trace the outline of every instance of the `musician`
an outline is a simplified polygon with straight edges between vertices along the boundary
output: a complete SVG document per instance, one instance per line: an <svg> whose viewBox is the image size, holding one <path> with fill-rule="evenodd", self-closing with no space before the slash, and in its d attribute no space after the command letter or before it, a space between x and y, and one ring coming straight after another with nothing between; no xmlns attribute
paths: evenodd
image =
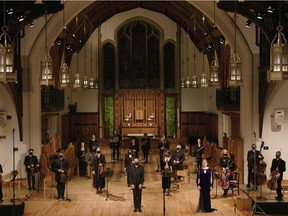
<svg viewBox="0 0 288 216"><path fill-rule="evenodd" d="M102 188L106 187L105 186L105 177L102 176L102 172L103 172L105 167L106 161L105 155L101 153L101 150L99 146L96 150L96 153L94 157L93 158L92 164L93 170L92 172L94 176L93 186L95 187L97 191L96 192L97 194L102 193Z"/></svg>
<svg viewBox="0 0 288 216"><path fill-rule="evenodd" d="M113 135L111 140L110 143L110 147L113 151L112 157L112 161L116 161L116 152L117 154L117 161L119 161L120 150L121 144L121 136L118 130L114 130L114 135Z"/></svg>
<svg viewBox="0 0 288 216"><path fill-rule="evenodd" d="M273 171L277 171L279 175L278 179L277 180L277 190L276 188L277 196L274 198L277 200L284 200L282 199L283 195L282 192L282 188L281 184L283 177L283 172L287 171L286 170L286 163L281 157L281 152L279 151L277 151L275 155L276 158L273 159L272 162L270 170L272 176Z"/></svg>
<svg viewBox="0 0 288 216"><path fill-rule="evenodd" d="M0 202L4 201L3 198L2 184L3 182L3 171L1 163L0 165Z"/></svg>
<svg viewBox="0 0 288 216"><path fill-rule="evenodd" d="M246 187L251 187L251 183L256 186L257 182L254 178L253 177L253 170L255 170L256 171L259 165L260 161L264 159L263 155L259 152L261 151L256 150L256 144L252 144L251 147L252 149L248 151L247 155L248 169L248 185L247 183ZM252 183L251 179L254 179ZM255 160L255 164L254 162ZM255 180L256 182L254 182Z"/></svg>
<svg viewBox="0 0 288 216"><path fill-rule="evenodd" d="M57 195L58 193L57 199L62 200L64 200L65 186L65 184L68 178L68 174L69 164L68 160L65 159L63 154L61 150L58 154L58 159L57 159L52 163L51 168L52 166L52 171L55 172L55 178L57 185Z"/></svg>
<svg viewBox="0 0 288 216"><path fill-rule="evenodd" d="M199 137L197 140L197 145L194 150L194 156L196 157L197 163L197 168L200 169L202 165L202 156L204 152L204 147L201 143L201 139Z"/></svg>
<svg viewBox="0 0 288 216"><path fill-rule="evenodd" d="M144 180L144 168L143 166L139 164L139 159L137 158L134 159L134 164L132 165L129 173L128 184L132 186L131 187L133 191L134 211L134 212L138 212L136 211L142 212L141 207L142 191Z"/></svg>
<svg viewBox="0 0 288 216"><path fill-rule="evenodd" d="M223 149L220 154L220 166L222 169L222 175L221 173L222 180L221 178L222 184L222 188L224 192L222 196L223 197L227 197L228 193L229 187L229 181L232 177L231 173L233 169L232 169L234 165L232 164L234 164L229 154L227 149ZM227 182L228 184L226 184Z"/></svg>
<svg viewBox="0 0 288 216"><path fill-rule="evenodd" d="M198 170L197 175L196 181L197 187L200 192L199 200L197 209L197 213L206 212L211 212L215 210L216 209L211 208L211 202L210 191L214 190L213 189L213 173L212 169L208 167L208 163L206 159L203 159L201 168Z"/></svg>
<svg viewBox="0 0 288 216"><path fill-rule="evenodd" d="M89 144L90 152L96 152L96 150L98 146L98 140L97 140L95 135L93 134L91 137L90 142L89 140Z"/></svg>
<svg viewBox="0 0 288 216"><path fill-rule="evenodd" d="M169 151L166 151L163 156L162 160L164 165L163 167L162 174L162 189L163 189L165 194L168 195L170 194L171 181L171 177L169 175L170 172L172 172L172 165L171 156Z"/></svg>
<svg viewBox="0 0 288 216"><path fill-rule="evenodd" d="M172 165L174 176L175 181L177 178L178 180L177 171L178 170L183 170L183 163L185 159L185 152L181 149L181 145L178 144L176 147L176 149L172 154L171 161L172 159Z"/></svg>
<svg viewBox="0 0 288 216"><path fill-rule="evenodd" d="M169 149L169 145L164 135L163 137L161 137L158 147L159 151L159 158L161 171L163 171L163 170L165 163L163 162L164 152L165 152Z"/></svg>
<svg viewBox="0 0 288 216"><path fill-rule="evenodd" d="M81 142L81 144L80 148L77 153L77 156L79 160L79 175L83 177L87 176L86 175L86 169L87 165L86 158L87 150L85 148L85 143L83 142Z"/></svg>
<svg viewBox="0 0 288 216"><path fill-rule="evenodd" d="M144 133L144 134L141 140L141 145L144 156L144 159L145 163L148 163L148 159L149 151L151 147L150 144L150 140L147 134L148 133Z"/></svg>
<svg viewBox="0 0 288 216"><path fill-rule="evenodd" d="M130 149L134 152L132 153L135 154L135 158L138 158L139 156L139 146L136 142L135 138L132 138L131 142L131 146L130 144L129 149Z"/></svg>
<svg viewBox="0 0 288 216"><path fill-rule="evenodd" d="M39 164L38 159L35 155L33 155L34 150L33 149L29 149L29 155L26 156L24 160L24 164L26 168L27 175L28 187L29 185L28 190L31 190L31 186L32 184L32 189L36 190L35 185L35 173L37 173L39 168Z"/></svg>
<svg viewBox="0 0 288 216"><path fill-rule="evenodd" d="M127 183L129 188L129 182L128 184L129 180L128 182L129 173L130 169L133 164L135 156L134 152L133 154L133 149L128 148L130 149L128 149L128 154L125 155L125 158L124 163L125 169L127 176Z"/></svg>

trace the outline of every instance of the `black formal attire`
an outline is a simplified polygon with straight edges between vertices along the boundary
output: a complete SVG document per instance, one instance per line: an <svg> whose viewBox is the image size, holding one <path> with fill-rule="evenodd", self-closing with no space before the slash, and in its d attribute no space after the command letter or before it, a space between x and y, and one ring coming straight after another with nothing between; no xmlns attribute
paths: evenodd
<svg viewBox="0 0 288 216"><path fill-rule="evenodd" d="M129 178L128 179L129 185L134 185L135 187L133 190L134 210L135 209L141 210L142 188L140 190L139 186L141 183L143 187L144 179L144 167L141 165L136 166L134 163L131 167L129 174Z"/></svg>
<svg viewBox="0 0 288 216"><path fill-rule="evenodd" d="M92 138L89 142L90 153L91 152L96 152L96 150L98 147L98 140L94 139L96 140L92 140Z"/></svg>
<svg viewBox="0 0 288 216"><path fill-rule="evenodd" d="M148 157L150 148L151 148L150 144L150 140L149 137L143 137L141 140L141 145L144 156L144 160L146 164L148 161Z"/></svg>
<svg viewBox="0 0 288 216"><path fill-rule="evenodd" d="M169 194L169 192L171 185L171 178L168 174L172 172L172 164L171 157L165 157L165 155L162 159L164 166L163 165L162 176L162 189L166 190L167 189Z"/></svg>
<svg viewBox="0 0 288 216"><path fill-rule="evenodd" d="M3 194L2 187L3 175L3 171L1 163L0 165L0 175L2 175L2 181L0 181L0 201L3 201Z"/></svg>
<svg viewBox="0 0 288 216"><path fill-rule="evenodd" d="M112 160L115 161L116 159L116 153L117 155L117 160L119 160L120 151L121 143L121 135L117 134L113 136L110 143L110 148L111 148L113 152L112 153Z"/></svg>
<svg viewBox="0 0 288 216"><path fill-rule="evenodd" d="M250 182L251 183L256 186L257 182L257 178L256 181L255 183L254 181L254 177L253 173L254 167L256 170L254 171L256 171L259 165L261 159L265 159L264 158L260 152L261 151L255 150L249 150L247 154L248 168L248 185L246 186L250 186ZM254 161L256 162L254 165ZM254 157L255 155L255 159Z"/></svg>
<svg viewBox="0 0 288 216"><path fill-rule="evenodd" d="M135 155L131 154L126 154L125 157L124 164L127 176L127 183L129 188L130 184L129 186L129 179L128 181L129 175L129 174L132 164L133 166L133 161L135 157Z"/></svg>
<svg viewBox="0 0 288 216"><path fill-rule="evenodd" d="M158 146L159 152L159 159L161 171L163 171L163 170L165 163L163 161L164 153L169 149L169 145L167 141L165 139L165 142L160 142Z"/></svg>
<svg viewBox="0 0 288 216"><path fill-rule="evenodd" d="M103 171L105 168L106 160L105 156L101 153L98 157L97 153L93 158L92 164L93 168L94 173L95 171L93 185L96 189L98 194L99 191L101 193L103 187L104 189L105 185L105 178L99 171L99 165L102 164L103 166Z"/></svg>
<svg viewBox="0 0 288 216"><path fill-rule="evenodd" d="M221 180L224 181L228 181L233 177L231 171L232 173L232 169L234 165L232 164L234 164L230 157L224 155L224 156L220 158L220 167L222 168L221 172L222 172L221 174L223 179ZM229 188L223 188L223 187L221 188L225 191L224 192L223 196L227 196L228 194L228 192Z"/></svg>
<svg viewBox="0 0 288 216"><path fill-rule="evenodd" d="M179 151L177 150L172 153L172 157L171 158L172 162L172 166L174 175L174 179L177 179L177 170L183 170L183 163L185 159L185 154L183 150L181 148Z"/></svg>
<svg viewBox="0 0 288 216"><path fill-rule="evenodd" d="M205 212L212 212L214 209L211 208L211 202L210 191L210 187L213 187L213 173L212 169L208 168L206 169L200 168L197 173L196 183L198 187L199 185L200 187L200 193L198 205L197 210L198 213Z"/></svg>
<svg viewBox="0 0 288 216"><path fill-rule="evenodd" d="M87 152L85 148L83 149L80 148L77 153L77 156L79 160L79 175L85 177L86 175L86 171L87 165L86 158L85 154L86 156Z"/></svg>
<svg viewBox="0 0 288 216"><path fill-rule="evenodd" d="M27 155L24 160L24 164L26 168L27 175L27 179L29 188L30 191L32 185L33 190L34 188L35 190L35 173L39 172L38 171L39 163L37 157L34 155Z"/></svg>
<svg viewBox="0 0 288 216"><path fill-rule="evenodd" d="M60 170L64 170L64 175L66 175L66 180L68 179L68 173L67 173L69 168L69 164L68 160L67 160L63 158L62 159L58 158L60 159L57 159L53 162L51 168L52 166L52 171L55 172L55 178L57 185L57 189L58 197L56 198L60 199L64 199L65 187L65 185L66 181L63 181L61 179L61 172L57 171Z"/></svg>
<svg viewBox="0 0 288 216"><path fill-rule="evenodd" d="M198 146L198 143L196 147L195 145L194 152L194 156L196 157L197 163L197 168L200 169L202 164L202 156L204 152L204 146L200 145L202 146Z"/></svg>
<svg viewBox="0 0 288 216"><path fill-rule="evenodd" d="M278 171L280 175L278 179L277 180L277 190L276 188L277 195L276 199L282 199L283 196L282 191L282 187L281 183L283 179L283 172L287 171L286 170L286 162L280 158L274 158L272 161L271 167L270 169L271 173L276 170L277 167L278 169Z"/></svg>
<svg viewBox="0 0 288 216"><path fill-rule="evenodd" d="M134 146L132 144L129 146L129 150L130 148L132 150L134 155L135 155L135 158L139 158L139 146L136 142Z"/></svg>

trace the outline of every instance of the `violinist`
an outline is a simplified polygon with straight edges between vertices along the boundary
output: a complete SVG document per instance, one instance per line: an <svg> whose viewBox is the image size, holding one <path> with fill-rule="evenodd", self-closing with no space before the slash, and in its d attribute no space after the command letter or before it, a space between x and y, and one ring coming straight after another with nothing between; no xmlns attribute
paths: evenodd
<svg viewBox="0 0 288 216"><path fill-rule="evenodd" d="M102 193L102 188L106 187L105 186L105 177L102 176L106 162L106 158L105 158L104 154L101 153L101 150L99 146L96 150L96 153L92 163L93 169L92 173L93 173L94 178L93 185L96 189L97 190L96 192L97 194Z"/></svg>
<svg viewBox="0 0 288 216"><path fill-rule="evenodd" d="M229 180L230 180L232 176L231 173L233 169L234 165L234 163L229 154L227 149L223 149L220 154L220 165L222 169L222 173L221 177L223 177L218 181L220 181L219 183L222 188L224 192L222 196L223 197L227 197L229 188Z"/></svg>
<svg viewBox="0 0 288 216"><path fill-rule="evenodd" d="M161 171L163 171L165 164L163 160L164 154L169 148L169 145L164 135L163 137L161 137L158 147L159 151L159 159L160 163Z"/></svg>
<svg viewBox="0 0 288 216"><path fill-rule="evenodd" d="M274 178L277 182L277 190L276 188L277 196L274 198L277 200L284 200L282 199L283 195L282 192L282 188L281 184L283 177L283 172L287 171L286 170L286 164L284 160L282 159L281 158L281 152L279 151L277 151L275 155L277 157L273 159L272 162L270 170L271 172L271 178L272 176L272 175L276 175L276 178Z"/></svg>
<svg viewBox="0 0 288 216"><path fill-rule="evenodd" d="M27 175L28 187L29 185L28 190L31 190L31 187L32 185L32 189L36 190L35 185L35 173L37 173L39 168L39 164L37 156L33 155L34 151L33 149L29 149L29 155L26 156L24 160L24 164L26 168Z"/></svg>
<svg viewBox="0 0 288 216"><path fill-rule="evenodd" d="M194 154L196 158L197 162L197 168L200 169L202 165L202 155L204 152L204 146L202 146L201 141L200 137L199 139L198 137L197 144L197 145L194 150Z"/></svg>
<svg viewBox="0 0 288 216"><path fill-rule="evenodd" d="M247 155L248 169L248 182L246 186L247 187L251 187L251 182L257 189L256 183L257 185L257 182L255 178L253 178L253 171L257 172L255 171L257 170L259 166L260 160L263 160L264 158L260 151L256 150L256 144L252 144L251 147L252 149L248 151ZM252 179L253 181L250 180Z"/></svg>

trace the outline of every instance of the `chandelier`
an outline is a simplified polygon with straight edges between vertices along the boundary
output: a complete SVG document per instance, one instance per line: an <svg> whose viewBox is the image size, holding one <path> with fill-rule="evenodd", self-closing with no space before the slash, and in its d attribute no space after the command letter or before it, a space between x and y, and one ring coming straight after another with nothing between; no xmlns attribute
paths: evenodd
<svg viewBox="0 0 288 216"><path fill-rule="evenodd" d="M193 63L194 61L194 69L191 83L191 87L194 88L198 88L198 83L196 73L196 46L194 43L193 59L194 57L193 61L194 59ZM193 24L193 31L194 39L195 41L195 36L196 26L195 21L195 17L194 15Z"/></svg>
<svg viewBox="0 0 288 216"><path fill-rule="evenodd" d="M203 54L202 65L202 71L200 79L200 87L204 88L207 87L208 87L207 77L205 72L204 69L204 64L205 48L205 27L204 29L205 18L204 13L202 18L203 24L203 46L202 50Z"/></svg>
<svg viewBox="0 0 288 216"><path fill-rule="evenodd" d="M41 63L41 74L40 85L44 85L49 86L47 85L52 85L54 86L55 84L53 76L52 66L53 64L51 56L49 55L47 37L47 3L45 3L45 52L43 56L40 65Z"/></svg>
<svg viewBox="0 0 288 216"><path fill-rule="evenodd" d="M8 32L8 28L6 25L6 16L5 1L3 1L3 25L1 29L2 30L2 34L0 36L0 82L5 82L3 83L12 82L16 82L17 84L17 75L15 71L14 70L14 48L13 43L10 37L7 32Z"/></svg>
<svg viewBox="0 0 288 216"><path fill-rule="evenodd" d="M243 86L242 85L242 79L241 62L240 58L236 50L236 0L234 3L234 52L230 59L229 70L230 74L229 72L228 86L233 87Z"/></svg>
<svg viewBox="0 0 288 216"><path fill-rule="evenodd" d="M69 70L69 68L65 61L65 52L66 48L65 31L65 6L64 6L63 11L63 57L59 72L60 80L60 87L63 88L68 87L70 83ZM63 6L64 4L64 2L63 0Z"/></svg>
<svg viewBox="0 0 288 216"><path fill-rule="evenodd" d="M284 34L282 33L283 27L280 25L278 25L277 30L278 31L271 43L270 52L270 69L267 73L267 80L268 82L273 81L279 81L288 80L288 46L287 41Z"/></svg>

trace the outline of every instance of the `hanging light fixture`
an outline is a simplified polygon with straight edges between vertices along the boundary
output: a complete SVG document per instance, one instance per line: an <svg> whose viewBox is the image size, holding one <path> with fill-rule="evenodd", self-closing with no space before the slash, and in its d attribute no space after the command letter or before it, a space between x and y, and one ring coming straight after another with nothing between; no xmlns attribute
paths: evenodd
<svg viewBox="0 0 288 216"><path fill-rule="evenodd" d="M5 1L3 1L3 25L1 29L2 30L2 34L0 36L0 82L5 82L3 83L12 82L16 82L17 84L17 74L14 70L14 48L13 43L10 37L7 32L8 32L8 28L6 25L6 16Z"/></svg>
<svg viewBox="0 0 288 216"><path fill-rule="evenodd" d="M229 72L230 72L229 75L228 86L233 87L243 86L242 85L242 76L241 65L241 61L239 56L236 51L236 25L237 27L236 18L236 4L237 2L235 0L234 5L234 28L235 26L234 33L234 52L230 59Z"/></svg>
<svg viewBox="0 0 288 216"><path fill-rule="evenodd" d="M51 85L55 85L52 68L53 64L52 59L50 55L48 50L47 33L47 3L45 3L45 52L42 58L41 63L41 74L40 85L47 85L45 86Z"/></svg>
<svg viewBox="0 0 288 216"><path fill-rule="evenodd" d="M73 88L80 88L81 86L80 76L79 69L79 51L78 49L79 45L78 45L76 53L77 56L76 57L77 70L75 75L74 77L74 81ZM76 25L78 29L78 14L76 17Z"/></svg>
<svg viewBox="0 0 288 216"><path fill-rule="evenodd" d="M63 56L62 61L59 72L60 80L60 86L61 88L65 88L69 86L70 83L69 68L65 61L66 42L65 27L65 7L64 0L63 1L63 7L64 5L63 12L63 45Z"/></svg>
<svg viewBox="0 0 288 216"><path fill-rule="evenodd" d="M88 78L86 74L86 65L87 67L86 61L87 57L86 52L86 47L87 41L83 41L85 42L84 47L84 73L85 73L83 78L82 85L83 88L88 88L88 84L89 84ZM84 39L86 36L86 19L84 19Z"/></svg>
<svg viewBox="0 0 288 216"><path fill-rule="evenodd" d="M95 83L94 85L97 90L99 88L99 84L98 71L98 46L94 46L96 47L95 63L95 70L96 72ZM97 38L99 42L99 31L97 31L98 33L98 38Z"/></svg>
<svg viewBox="0 0 288 216"><path fill-rule="evenodd" d="M92 39L91 40L91 53L90 58L91 72L91 77L89 81L89 87L90 89L94 89L95 88L94 83L95 85L92 73L93 69L92 65L92 61L93 49L92 51L93 46ZM92 30L92 25L91 28ZM91 33L90 35L92 35Z"/></svg>
<svg viewBox="0 0 288 216"><path fill-rule="evenodd" d="M216 87L220 87L219 76L219 65L216 50L214 47L214 54L213 59L211 63L209 71L210 71L209 84L209 86ZM214 0L214 27L215 31L217 29L216 24L215 7L216 2Z"/></svg>
<svg viewBox="0 0 288 216"><path fill-rule="evenodd" d="M288 44L285 36L282 32L283 28L281 24L281 4L279 1L279 24L276 29L277 29L277 32L274 38L271 43L270 50L270 69L267 73L267 82L274 81L279 81L288 80Z"/></svg>
<svg viewBox="0 0 288 216"><path fill-rule="evenodd" d="M191 87L194 88L198 88L198 82L196 74L196 45L194 44L193 58L194 66L194 71L193 71L194 73L192 77ZM194 21L193 26L193 30L194 40L195 42L195 34L196 28L195 17L194 15L193 23Z"/></svg>
<svg viewBox="0 0 288 216"><path fill-rule="evenodd" d="M189 73L189 24L187 21L187 42L186 40L187 46L186 45L187 53L187 64L186 62L187 66L187 69L185 82L185 86L186 88L190 88L191 86L190 87L191 83Z"/></svg>
<svg viewBox="0 0 288 216"><path fill-rule="evenodd" d="M204 13L202 18L203 24L203 46L202 50L203 54L202 63L202 71L200 81L200 87L203 88L208 87L207 77L205 72L204 69L204 65L205 49L205 31L204 27L205 19Z"/></svg>
<svg viewBox="0 0 288 216"><path fill-rule="evenodd" d="M185 81L183 72L184 70L184 59L183 61L184 57L183 51L184 47L184 41L182 31L181 32L181 82L180 84L181 88L185 88Z"/></svg>

